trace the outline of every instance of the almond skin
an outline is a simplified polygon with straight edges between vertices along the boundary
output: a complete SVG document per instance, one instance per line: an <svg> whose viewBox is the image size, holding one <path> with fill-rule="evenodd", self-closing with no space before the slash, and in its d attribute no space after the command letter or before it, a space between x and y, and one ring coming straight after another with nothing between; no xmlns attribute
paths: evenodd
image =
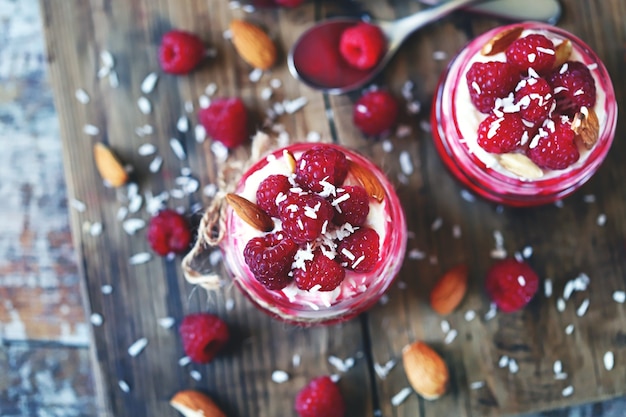
<svg viewBox="0 0 626 417"><path fill-rule="evenodd" d="M402 351L402 356L405 373L409 382L415 391L424 398L428 400L433 400L438 398L446 392L449 379L449 371L445 362L438 353L426 344L419 341L413 343L404 347Z"/></svg>
<svg viewBox="0 0 626 417"><path fill-rule="evenodd" d="M226 196L226 200L240 218L258 230L265 232L271 231L274 227L274 223L271 217L257 205L238 195L233 193L228 193Z"/></svg>
<svg viewBox="0 0 626 417"><path fill-rule="evenodd" d="M124 185L128 180L128 174L119 160L110 148L99 142L94 145L94 158L97 170L103 179L109 184L114 187L118 187Z"/></svg>
<svg viewBox="0 0 626 417"><path fill-rule="evenodd" d="M491 39L485 44L481 50L481 54L485 56L491 56L505 51L523 32L524 28L520 26L516 26L502 31L498 33Z"/></svg>
<svg viewBox="0 0 626 417"><path fill-rule="evenodd" d="M466 265L457 265L445 273L437 282L430 294L430 303L433 310L442 315L450 314L460 303L464 297L467 290L468 268Z"/></svg>
<svg viewBox="0 0 626 417"><path fill-rule="evenodd" d="M571 55L573 48L571 41L568 38L555 47L555 52L556 57L554 62L553 68L558 68L562 66L566 61L568 61Z"/></svg>
<svg viewBox="0 0 626 417"><path fill-rule="evenodd" d="M186 417L227 417L217 406L212 399L198 391L190 390L183 390L175 394L170 401L170 405Z"/></svg>
<svg viewBox="0 0 626 417"><path fill-rule="evenodd" d="M349 171L360 183L367 192L369 196L380 202L384 201L385 191L382 185L376 176L369 170L349 159Z"/></svg>
<svg viewBox="0 0 626 417"><path fill-rule="evenodd" d="M580 110L574 117L571 126L572 130L575 132L577 140L581 141L587 149L591 149L599 139L599 120L594 110L583 106Z"/></svg>
<svg viewBox="0 0 626 417"><path fill-rule="evenodd" d="M276 46L264 30L254 24L241 20L234 19L230 24L230 29L234 46L242 59L255 68L266 70L272 67L276 60L277 55Z"/></svg>

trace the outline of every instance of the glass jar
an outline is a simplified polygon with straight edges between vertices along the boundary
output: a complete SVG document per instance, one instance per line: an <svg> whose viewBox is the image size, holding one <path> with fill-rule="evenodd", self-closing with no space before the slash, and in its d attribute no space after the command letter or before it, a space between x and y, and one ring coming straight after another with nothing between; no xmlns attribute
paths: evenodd
<svg viewBox="0 0 626 417"><path fill-rule="evenodd" d="M335 291L307 291L298 289L294 282L281 290L269 290L256 279L244 259L243 249L250 238L264 234L242 220L231 207L227 208L225 218L225 234L220 244L226 269L236 285L259 309L273 317L293 324L304 325L330 324L350 319L373 306L391 285L402 265L405 254L407 235L405 216L400 202L391 183L376 165L358 153L334 144L299 143L275 151L255 164L242 176L234 192L255 203L258 184L270 174L291 175L289 166L286 162L284 150L289 150L297 160L304 152L314 146L328 146L343 152L348 160L366 169L382 186L384 193L381 203L370 197L370 211L365 225L377 231L380 237L379 257L372 271L360 273L347 269L345 279ZM349 172L343 185L357 185L361 182ZM278 231L280 221L276 219Z"/></svg>
<svg viewBox="0 0 626 417"><path fill-rule="evenodd" d="M453 58L440 79L432 109L431 121L435 146L445 165L462 184L475 193L495 202L517 207L541 205L562 199L582 186L599 168L611 146L615 133L617 117L617 105L611 80L605 67L596 54L584 42L565 30L546 24L534 22L525 22L493 29L474 39ZM520 177L503 168L497 157L483 150L476 142L478 125L487 115L478 112L470 101L469 90L466 79L466 73L475 61L505 60L504 52L488 57L481 55L482 47L498 33L515 26L521 26L525 29L521 36L531 33L540 33L552 40L555 45L566 39L570 40L573 48L570 60L581 61L590 69L596 85L597 94L594 109L600 122L599 139L590 150L582 149L579 161L562 170L544 170L543 177L532 179Z"/></svg>

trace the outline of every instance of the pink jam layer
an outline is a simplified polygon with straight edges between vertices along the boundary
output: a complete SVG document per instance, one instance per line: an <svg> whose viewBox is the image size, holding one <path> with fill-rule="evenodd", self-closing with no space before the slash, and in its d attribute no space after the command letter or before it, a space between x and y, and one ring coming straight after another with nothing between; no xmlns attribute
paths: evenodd
<svg viewBox="0 0 626 417"><path fill-rule="evenodd" d="M494 29L476 38L460 51L450 64L447 71L442 76L432 114L432 120L435 144L444 162L451 172L471 190L488 199L513 206L531 206L553 202L570 194L584 184L597 170L605 158L613 140L617 118L617 107L612 83L604 65L592 50L577 37L559 28L545 24L530 22ZM589 67L596 83L597 95L595 110L601 122L599 140L591 150L583 152L579 161L567 169L558 171L544 170L544 176L536 180L521 178L503 169L497 162L495 157L481 150L476 143L476 134L479 122L486 116L478 112L470 101L465 74L473 62L502 59L502 57L485 57L480 54L481 49L496 33L509 27L522 25L527 33L542 33L554 41L569 39L574 47L571 59L581 61Z"/></svg>
<svg viewBox="0 0 626 417"><path fill-rule="evenodd" d="M370 199L370 213L365 225L376 230L381 239L379 260L372 272L362 273L347 270L343 283L333 291L306 291L298 289L293 282L281 291L268 290L256 280L243 259L243 250L247 242L253 237L263 234L240 219L230 208L227 212L226 221L226 235L221 245L224 255L225 265L239 288L260 308L271 315L290 322L307 323L324 323L347 319L372 306L388 288L401 266L404 257L406 242L406 225L402 208L393 188L384 175L374 164L357 154L339 146L325 144L341 150L347 158L365 166L368 170L375 174L385 189L386 195L381 203ZM272 174L290 175L290 169L284 157L283 150L278 150L254 165L241 179L235 192L251 201L256 202L256 190L263 179ZM307 149L316 144L298 144L287 147L297 159ZM343 185L359 184L357 179L349 175ZM276 220L276 231L281 229L280 221Z"/></svg>

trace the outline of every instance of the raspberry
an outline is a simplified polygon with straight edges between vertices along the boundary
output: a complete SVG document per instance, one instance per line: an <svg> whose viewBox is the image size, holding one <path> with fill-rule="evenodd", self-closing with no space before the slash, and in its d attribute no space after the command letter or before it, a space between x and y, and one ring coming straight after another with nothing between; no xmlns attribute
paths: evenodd
<svg viewBox="0 0 626 417"><path fill-rule="evenodd" d="M518 85L515 95L515 102L520 105L520 114L523 119L534 124L536 126L540 124L549 117L550 112L555 102L551 87L545 79L541 78L529 78L521 81Z"/></svg>
<svg viewBox="0 0 626 417"><path fill-rule="evenodd" d="M165 256L171 253L179 254L184 252L188 249L191 239L191 234L188 222L182 215L173 210L166 209L159 212L154 216L150 220L147 231L147 239L152 249L160 256Z"/></svg>
<svg viewBox="0 0 626 417"><path fill-rule="evenodd" d="M319 291L332 291L341 284L345 276L345 269L335 261L323 254L321 250L315 251L313 259L304 262L304 269L298 268L294 270L293 274L294 280L298 288L302 290L311 290L314 286L319 286Z"/></svg>
<svg viewBox="0 0 626 417"><path fill-rule="evenodd" d="M506 97L516 86L520 78L519 72L513 65L502 62L493 61L491 62L475 62L468 71L466 78L472 102L481 113L488 113L493 109L496 99Z"/></svg>
<svg viewBox="0 0 626 417"><path fill-rule="evenodd" d="M277 5L284 7L290 8L294 8L298 6L304 2L304 0L274 0Z"/></svg>
<svg viewBox="0 0 626 417"><path fill-rule="evenodd" d="M295 399L295 409L300 417L344 417L346 408L344 400L338 386L327 376L322 376L311 380L304 388L300 390Z"/></svg>
<svg viewBox="0 0 626 417"><path fill-rule="evenodd" d="M353 113L353 121L355 125L360 131L366 135L373 136L379 135L388 131L394 126L398 117L398 104L395 98L387 91L380 90L368 92L358 99L354 106Z"/></svg>
<svg viewBox="0 0 626 417"><path fill-rule="evenodd" d="M349 65L361 70L367 70L376 66L385 52L387 42L384 35L379 27L365 22L361 22L344 30L341 35L340 40L339 49L342 56Z"/></svg>
<svg viewBox="0 0 626 417"><path fill-rule="evenodd" d="M334 210L331 204L322 197L316 194L304 193L305 194L290 193L280 209L280 217L284 232L296 243L301 244L312 241L319 237L324 229L332 219L334 214Z"/></svg>
<svg viewBox="0 0 626 417"><path fill-rule="evenodd" d="M242 100L238 98L219 98L212 101L208 108L201 109L198 116L200 122L208 133L213 139L218 141L228 148L232 149L240 145L248 139L248 117L247 110Z"/></svg>
<svg viewBox="0 0 626 417"><path fill-rule="evenodd" d="M166 73L177 74L185 74L190 72L205 58L205 47L201 39L194 34L188 32L177 30L173 30L164 34L161 40L158 54L160 66Z"/></svg>
<svg viewBox="0 0 626 417"><path fill-rule="evenodd" d="M539 132L531 141L527 152L527 156L540 167L548 168L554 170L564 169L578 160L580 155L575 139L575 133L571 128L571 124L562 118L559 118L555 120L549 119L539 128Z"/></svg>
<svg viewBox="0 0 626 417"><path fill-rule="evenodd" d="M369 195L363 187L357 186L345 186L337 190L337 195L335 201L339 201L339 203L334 203L336 211L334 215L333 222L338 225L342 225L348 223L353 226L360 226L364 224L369 213Z"/></svg>
<svg viewBox="0 0 626 417"><path fill-rule="evenodd" d="M537 275L528 264L510 258L496 262L488 271L485 284L487 293L500 310L507 312L512 312L523 308L532 298L538 290L539 283L539 279Z"/></svg>
<svg viewBox="0 0 626 417"><path fill-rule="evenodd" d="M555 49L552 41L543 35L539 34L530 34L530 35L517 39L509 46L505 52L508 62L513 65L521 72L527 72L530 67L538 73L542 74L550 71L556 61Z"/></svg>
<svg viewBox="0 0 626 417"><path fill-rule="evenodd" d="M292 186L287 177L283 175L270 175L260 183L256 193L257 205L271 216L275 217L279 217L280 213L279 208L283 200L286 198L289 191Z"/></svg>
<svg viewBox="0 0 626 417"><path fill-rule="evenodd" d="M478 130L478 136L477 140L479 145L488 152L500 154L512 152L520 147L524 141L528 140L529 134L526 127L523 123L521 116L517 113L505 113L500 117L492 113L480 123Z"/></svg>
<svg viewBox="0 0 626 417"><path fill-rule="evenodd" d="M185 353L193 362L204 364L210 362L228 342L229 338L229 329L226 323L218 317L214 315L206 313L198 313L185 316L180 326L179 330L182 340Z"/></svg>
<svg viewBox="0 0 626 417"><path fill-rule="evenodd" d="M595 105L596 99L596 90L595 81L590 71L586 65L581 62L575 61L568 61L559 68L555 69L548 77L548 81L553 88L555 97L557 102L557 108L559 112L572 116L583 106L591 108Z"/></svg>
<svg viewBox="0 0 626 417"><path fill-rule="evenodd" d="M298 249L297 244L282 233L278 232L265 235L265 236L252 238L247 243L244 249L244 260L258 281L270 290L278 290L284 288L291 280L289 274L294 257Z"/></svg>
<svg viewBox="0 0 626 417"><path fill-rule="evenodd" d="M346 268L359 272L367 272L372 270L378 261L379 253L380 239L378 233L373 229L364 227L355 231L354 233L342 240L337 249L341 262L346 264Z"/></svg>
<svg viewBox="0 0 626 417"><path fill-rule="evenodd" d="M329 146L319 145L308 150L301 156L296 165L296 181L304 187L315 192L320 192L324 190L324 185L319 181L325 181L337 187L341 185L347 176L348 168L348 162L344 154L340 151Z"/></svg>

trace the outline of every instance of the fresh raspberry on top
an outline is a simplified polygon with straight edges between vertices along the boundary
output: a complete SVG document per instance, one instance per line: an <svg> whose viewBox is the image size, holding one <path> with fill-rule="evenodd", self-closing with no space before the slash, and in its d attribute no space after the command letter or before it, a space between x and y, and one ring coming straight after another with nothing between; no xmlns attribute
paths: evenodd
<svg viewBox="0 0 626 417"><path fill-rule="evenodd" d="M320 192L324 190L324 184L319 182L325 182L337 187L342 185L348 173L348 162L343 152L329 146L319 145L313 147L302 154L296 164L296 181L305 188L315 192Z"/></svg>
<svg viewBox="0 0 626 417"><path fill-rule="evenodd" d="M229 329L226 323L218 317L214 315L206 313L189 314L184 317L179 329L182 340L185 353L193 362L204 364L210 362L228 342L229 338Z"/></svg>
<svg viewBox="0 0 626 417"><path fill-rule="evenodd" d="M190 72L204 59L206 51L202 40L194 34L185 31L177 30L173 30L164 34L162 38L158 53L159 61L161 67L165 72L173 74L185 74Z"/></svg>
<svg viewBox="0 0 626 417"><path fill-rule="evenodd" d="M520 114L523 120L530 122L535 126L539 125L550 116L550 112L555 104L555 99L552 90L548 82L542 78L529 78L522 80L518 85L515 94L515 102L520 105Z"/></svg>
<svg viewBox="0 0 626 417"><path fill-rule="evenodd" d="M279 208L286 198L292 185L287 177L283 175L278 174L276 175L270 175L260 183L256 193L257 205L271 216L275 217L279 217L280 213Z"/></svg>
<svg viewBox="0 0 626 417"><path fill-rule="evenodd" d="M298 268L293 270L293 277L296 284L299 289L308 291L315 287L320 291L332 291L341 284L345 276L345 269L334 260L325 255L321 250L316 250L312 260L308 260L304 262L304 269Z"/></svg>
<svg viewBox="0 0 626 417"><path fill-rule="evenodd" d="M190 247L191 235L189 223L184 216L173 210L167 209L159 212L150 219L147 231L147 239L152 249L160 256L165 256L171 253L182 254Z"/></svg>
<svg viewBox="0 0 626 417"><path fill-rule="evenodd" d="M378 233L373 229L364 227L357 230L352 234L341 241L337 249L341 263L346 265L346 268L359 272L368 272L372 270L378 261L379 255L380 239Z"/></svg>
<svg viewBox="0 0 626 417"><path fill-rule="evenodd" d="M485 284L487 293L500 310L507 312L511 312L516 311L524 307L532 298L538 290L539 283L539 279L537 275L527 263L517 261L516 259L509 258L501 260L492 265L487 274Z"/></svg>
<svg viewBox="0 0 626 417"><path fill-rule="evenodd" d="M304 388L300 390L295 399L295 409L300 417L344 417L346 408L342 394L337 385L327 376L322 376L311 380Z"/></svg>
<svg viewBox="0 0 626 417"><path fill-rule="evenodd" d="M304 0L274 0L277 5L284 7L290 8L294 8L298 6L304 2Z"/></svg>
<svg viewBox="0 0 626 417"><path fill-rule="evenodd" d="M521 147L529 138L529 134L525 126L519 113L501 113L500 116L492 113L481 122L478 128L478 134L477 139L479 146L488 152L500 154L511 152Z"/></svg>
<svg viewBox="0 0 626 417"><path fill-rule="evenodd" d="M497 98L503 98L509 95L514 89L520 78L520 73L513 65L503 62L491 61L493 62L475 62L468 71L466 78L472 102L481 113L489 113L494 107L495 102Z"/></svg>
<svg viewBox="0 0 626 417"><path fill-rule="evenodd" d="M284 288L291 280L289 274L294 257L298 249L297 244L292 240L281 232L276 233L271 233L261 237L256 237L249 240L244 249L244 260L257 280L266 287L271 290L278 290Z"/></svg>
<svg viewBox="0 0 626 417"><path fill-rule="evenodd" d="M353 108L353 121L356 127L366 135L373 136L377 136L390 130L395 124L398 117L398 105L397 101L389 92L382 90L371 91L366 93L358 99Z"/></svg>
<svg viewBox="0 0 626 417"><path fill-rule="evenodd" d="M334 214L334 210L330 203L322 197L316 194L308 193L290 193L280 209L280 218L284 232L294 241L299 244L311 242L321 235L332 220Z"/></svg>
<svg viewBox="0 0 626 417"><path fill-rule="evenodd" d="M365 22L361 22L344 30L341 35L340 40L339 49L342 56L349 65L361 70L367 70L376 66L385 52L387 42L384 35L379 27Z"/></svg>
<svg viewBox="0 0 626 417"><path fill-rule="evenodd" d="M333 222L338 225L342 225L348 223L353 226L360 226L364 224L369 213L369 196L366 190L360 186L345 186L337 190L337 194L332 203L336 211L334 215Z"/></svg>
<svg viewBox="0 0 626 417"><path fill-rule="evenodd" d="M540 34L532 34L517 39L509 46L505 52L507 61L519 69L519 71L526 73L530 68L541 74L549 72L552 68L556 59L555 48L551 40Z"/></svg>
<svg viewBox="0 0 626 417"><path fill-rule="evenodd" d="M557 103L557 110L563 114L573 116L583 106L591 108L595 105L596 99L596 88L595 81L589 69L584 63L576 61L568 61L560 67L555 69L548 77L548 81L553 88Z"/></svg>
<svg viewBox="0 0 626 417"><path fill-rule="evenodd" d="M527 152L527 156L540 167L547 168L554 170L565 169L578 160L580 155L575 139L575 133L571 128L571 123L559 117L554 120L548 119L539 129L538 133L530 142Z"/></svg>
<svg viewBox="0 0 626 417"><path fill-rule="evenodd" d="M235 148L248 140L249 136L248 131L248 112L242 100L238 98L220 98L212 100L209 107L200 110L198 116L200 122L210 137L220 142L229 149Z"/></svg>

